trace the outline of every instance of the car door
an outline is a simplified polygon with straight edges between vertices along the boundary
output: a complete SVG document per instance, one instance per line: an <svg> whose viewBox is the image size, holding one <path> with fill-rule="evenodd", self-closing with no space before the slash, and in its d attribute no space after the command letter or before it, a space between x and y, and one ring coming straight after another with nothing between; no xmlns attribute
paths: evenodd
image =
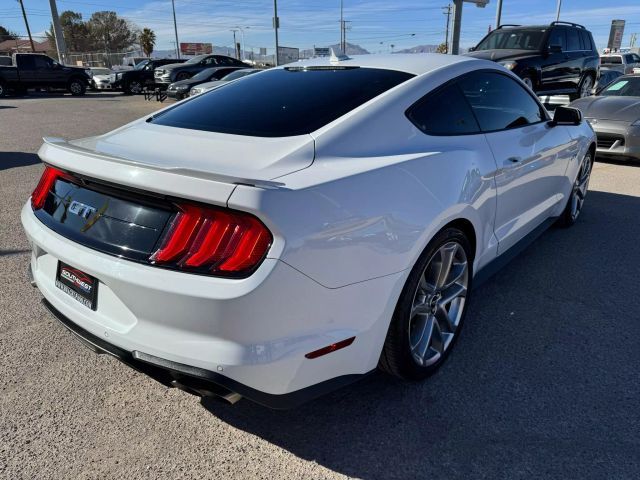
<svg viewBox="0 0 640 480"><path fill-rule="evenodd" d="M537 99L516 80L506 74L492 71L479 71L467 75L460 79L459 84L472 109L493 153L498 169L496 175L497 200L495 224L495 233L499 243L499 253L504 252L533 230L552 214L563 199L561 192L565 173L573 153L573 142L566 129L550 127L548 115Z"/></svg>
<svg viewBox="0 0 640 480"><path fill-rule="evenodd" d="M565 57L567 75L564 84L564 88L571 89L576 89L581 80L585 61L586 53L583 47L580 31L576 26L571 28L566 28L567 45L567 49Z"/></svg>
<svg viewBox="0 0 640 480"><path fill-rule="evenodd" d="M36 55L21 54L23 55L17 55L16 60L21 84L25 88L34 88L37 84L38 78L38 74L35 63Z"/></svg>
<svg viewBox="0 0 640 480"><path fill-rule="evenodd" d="M543 60L541 68L541 85L543 91L551 91L563 89L566 82L567 73L566 63L568 56L566 52L567 48L566 37L566 29L563 27L553 27L548 36L545 52L545 57Z"/></svg>

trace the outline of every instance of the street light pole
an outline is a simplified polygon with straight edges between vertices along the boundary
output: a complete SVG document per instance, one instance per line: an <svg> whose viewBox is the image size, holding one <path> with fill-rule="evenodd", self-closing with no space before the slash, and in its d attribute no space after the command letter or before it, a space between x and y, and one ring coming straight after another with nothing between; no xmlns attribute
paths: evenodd
<svg viewBox="0 0 640 480"><path fill-rule="evenodd" d="M279 20L277 10L277 0L274 0L274 15L273 24L275 32L275 51L274 60L275 66L279 66L279 53L278 36Z"/></svg>
<svg viewBox="0 0 640 480"><path fill-rule="evenodd" d="M454 21L450 55L459 55L459 48L461 28L462 12L463 4L463 0L454 0Z"/></svg>
<svg viewBox="0 0 640 480"><path fill-rule="evenodd" d="M561 10L562 0L558 0L557 5L556 21L559 21L560 15Z"/></svg>
<svg viewBox="0 0 640 480"><path fill-rule="evenodd" d="M180 53L178 36L177 25L175 7L175 0L172 0L173 20L174 25L174 29L176 45L176 54L178 59L180 59Z"/></svg>

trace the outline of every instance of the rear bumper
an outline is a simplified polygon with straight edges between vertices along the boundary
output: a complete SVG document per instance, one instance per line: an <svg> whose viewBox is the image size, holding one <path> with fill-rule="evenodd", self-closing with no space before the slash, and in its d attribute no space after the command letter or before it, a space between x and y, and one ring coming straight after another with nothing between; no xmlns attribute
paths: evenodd
<svg viewBox="0 0 640 480"><path fill-rule="evenodd" d="M335 289L325 288L280 260L267 258L254 274L245 279L233 280L170 271L128 261L84 247L52 231L39 221L27 202L22 211L21 220L32 247L31 268L34 282L59 319L63 318L87 339L100 339L101 343L91 341L135 368L147 373L142 364L150 364L165 371L161 376L154 370L149 373L164 384L183 380L190 390L218 393L214 386L204 386L197 382L207 381L273 408L288 408L352 381L376 367L397 296L404 282L404 272ZM54 285L58 261L67 263L97 278L99 282L97 310L90 310ZM305 354L352 336L357 338L349 347L318 358L306 359ZM192 376L176 378L176 372Z"/></svg>
<svg viewBox="0 0 640 480"><path fill-rule="evenodd" d="M252 388L215 372L171 361L136 351L130 352L120 348L92 334L71 321L44 298L43 304L56 320L74 335L83 344L97 354L109 354L128 366L150 377L169 388L177 388L201 396L216 396L228 399L237 394L264 406L275 409L288 409L296 407L329 392L352 383L367 375L346 375L334 378L318 384L286 394L269 394Z"/></svg>

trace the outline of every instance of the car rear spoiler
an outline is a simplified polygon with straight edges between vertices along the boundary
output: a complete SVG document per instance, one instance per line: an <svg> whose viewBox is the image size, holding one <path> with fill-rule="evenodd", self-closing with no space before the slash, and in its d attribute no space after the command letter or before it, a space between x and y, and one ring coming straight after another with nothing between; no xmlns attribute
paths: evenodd
<svg viewBox="0 0 640 480"><path fill-rule="evenodd" d="M89 176L93 175L91 171L86 171L85 164L87 159L95 160L116 166L127 166L136 169L159 172L233 185L247 185L267 189L279 189L285 187L285 183L268 180L236 177L200 170L178 167L168 167L149 164L124 158L110 154L106 154L80 146L71 143L62 138L52 137L43 137L44 143L38 153L42 161Z"/></svg>

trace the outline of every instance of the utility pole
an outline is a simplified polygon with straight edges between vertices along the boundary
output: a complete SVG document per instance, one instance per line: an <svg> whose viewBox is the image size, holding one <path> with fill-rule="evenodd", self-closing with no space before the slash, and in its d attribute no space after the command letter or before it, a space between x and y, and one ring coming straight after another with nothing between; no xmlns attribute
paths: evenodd
<svg viewBox="0 0 640 480"><path fill-rule="evenodd" d="M54 36L56 44L57 54L58 52L58 58L61 63L66 63L66 45L62 28L60 22L59 18L56 4L56 0L49 0L52 17L52 20Z"/></svg>
<svg viewBox="0 0 640 480"><path fill-rule="evenodd" d="M496 18L494 26L496 29L500 26L501 22L502 6L503 1L501 0L497 0L496 14Z"/></svg>
<svg viewBox="0 0 640 480"><path fill-rule="evenodd" d="M560 15L561 10L562 0L558 0L557 5L556 21L559 21Z"/></svg>
<svg viewBox="0 0 640 480"><path fill-rule="evenodd" d="M279 53L278 36L279 20L277 12L277 0L274 0L274 13L273 24L275 32L275 53L274 57L275 61L275 66L279 66Z"/></svg>
<svg viewBox="0 0 640 480"><path fill-rule="evenodd" d="M240 59L238 57L238 49L236 41L236 32L239 30L235 29L230 30L233 32L233 42L235 55L236 59Z"/></svg>
<svg viewBox="0 0 640 480"><path fill-rule="evenodd" d="M453 0L454 4L454 17L453 36L451 44L451 49L450 54L457 55L459 54L459 47L461 28L462 12L463 4L463 0Z"/></svg>
<svg viewBox="0 0 640 480"><path fill-rule="evenodd" d="M340 3L340 50L344 53L345 48L344 44L345 30L344 20L343 9L343 0L341 0Z"/></svg>
<svg viewBox="0 0 640 480"><path fill-rule="evenodd" d="M175 4L175 0L172 0L172 4L173 18L174 28L176 47L176 53L177 59L180 59L180 46L178 38L177 23L176 19Z"/></svg>
<svg viewBox="0 0 640 480"><path fill-rule="evenodd" d="M30 42L31 48L34 53L36 52L35 48L27 18L26 12L24 8L23 2L22 0L18 0L21 6L22 12L24 19L26 28Z"/></svg>
<svg viewBox="0 0 640 480"><path fill-rule="evenodd" d="M442 14L446 15L447 20L446 21L445 45L445 53L449 53L449 36L450 18L452 11L452 6L453 5L449 4L445 7L442 8L445 10Z"/></svg>

